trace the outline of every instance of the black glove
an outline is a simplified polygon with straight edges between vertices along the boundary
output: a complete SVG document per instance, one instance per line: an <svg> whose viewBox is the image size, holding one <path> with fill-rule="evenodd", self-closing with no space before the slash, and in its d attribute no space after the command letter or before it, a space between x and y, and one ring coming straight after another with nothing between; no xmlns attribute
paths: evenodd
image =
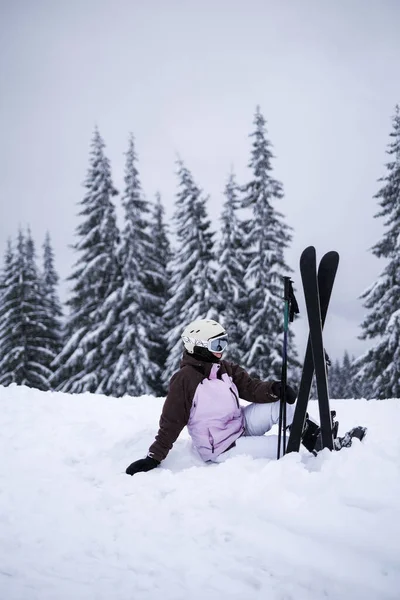
<svg viewBox="0 0 400 600"><path fill-rule="evenodd" d="M297 397L297 393L295 389L288 385L286 385L286 402L289 404L294 404L294 401L295 403ZM281 381L275 381L272 385L272 390L273 394L279 398L281 398L281 385L282 387Z"/></svg>
<svg viewBox="0 0 400 600"><path fill-rule="evenodd" d="M131 475L141 472L147 472L157 467L161 463L153 458L149 456L145 457L147 458L137 460L127 467L126 474Z"/></svg>

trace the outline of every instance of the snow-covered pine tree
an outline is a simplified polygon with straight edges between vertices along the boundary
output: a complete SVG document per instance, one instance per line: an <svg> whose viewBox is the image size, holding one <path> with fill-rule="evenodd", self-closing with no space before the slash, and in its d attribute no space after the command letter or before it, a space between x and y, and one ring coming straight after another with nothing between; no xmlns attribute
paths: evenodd
<svg viewBox="0 0 400 600"><path fill-rule="evenodd" d="M214 252L213 245L214 234L210 229L210 222L207 217L206 204L207 200L195 183L192 175L182 161L178 161L179 191L177 195L176 206L173 220L176 236L176 245L174 254L169 266L170 278L170 298L165 308L165 316L168 328L167 340L168 346L168 356L165 370L163 374L163 380L166 386L172 374L178 369L183 349L182 341L180 337L185 326L197 318L219 319L219 301L216 293Z"/></svg>
<svg viewBox="0 0 400 600"><path fill-rule="evenodd" d="M150 351L150 358L153 364L157 366L157 373L152 385L155 394L161 396L165 394L167 390L162 380L162 376L168 354L167 341L167 325L164 316L164 309L169 298L169 287L168 266L171 256L170 244L164 217L165 213L160 194L157 192L155 204L153 206L150 234L152 247L152 255L155 260L155 268L152 272L149 283L149 288L151 292L157 299L152 314L152 323L150 331L150 336L152 343Z"/></svg>
<svg viewBox="0 0 400 600"><path fill-rule="evenodd" d="M82 219L76 230L78 240L73 248L80 255L69 278L73 285L70 297L67 302L70 312L66 319L64 348L54 361L55 373L52 381L55 388L62 391L75 393L103 391L103 383L108 377L108 360L104 346L110 335L110 327L109 314L105 315L105 302L116 293L116 289L120 286L120 271L117 258L117 249L119 241L119 233L116 222L115 207L111 198L118 193L112 183L110 164L104 153L105 144L96 127L91 146L90 165L85 183L86 193L82 201L79 215Z"/></svg>
<svg viewBox="0 0 400 600"><path fill-rule="evenodd" d="M345 373L347 373L348 384L347 387L347 395L344 396L344 398L360 398L364 397L363 391L363 387L360 382L357 376L357 361L354 355L350 355L347 353L348 358L343 366Z"/></svg>
<svg viewBox="0 0 400 600"><path fill-rule="evenodd" d="M329 390L332 398L343 399L355 398L359 397L359 391L355 383L354 378L355 374L354 369L354 357L350 357L349 353L346 349L343 356L342 361L336 360L328 371L329 383Z"/></svg>
<svg viewBox="0 0 400 600"><path fill-rule="evenodd" d="M349 351L345 350L341 367L341 375L342 393L341 398L346 399L355 398L359 398L359 390L355 380L355 376L354 357L350 357Z"/></svg>
<svg viewBox="0 0 400 600"><path fill-rule="evenodd" d="M341 374L341 367L340 363L338 359L336 359L328 370L327 372L328 376L329 390L331 398L336 399L343 399L343 390Z"/></svg>
<svg viewBox="0 0 400 600"><path fill-rule="evenodd" d="M61 352L63 343L62 332L62 309L57 290L59 281L59 277L56 271L54 261L54 255L49 232L47 232L43 246L43 254L42 289L44 308L44 323L46 330L46 346L51 355L51 359L48 365L51 369L51 364L55 357Z"/></svg>
<svg viewBox="0 0 400 600"><path fill-rule="evenodd" d="M125 189L122 201L125 211L124 228L119 251L119 261L122 266L122 285L110 309L114 314L113 343L118 353L108 378L107 392L115 396L151 394L155 392L152 386L157 378L158 370L157 365L151 359L151 352L154 346L151 336L156 305L159 301L152 288L153 281L159 281L159 272L157 258L150 237L148 218L149 210L148 202L144 200L136 164L137 160L134 143L134 137L130 134L128 150L126 154Z"/></svg>
<svg viewBox="0 0 400 600"><path fill-rule="evenodd" d="M378 339L377 343L355 362L358 368L357 379L361 384L365 396L371 398L381 398L400 397L400 107L396 106L388 152L391 160L386 164L387 174L379 180L385 183L375 196L379 201L380 209L375 216L384 219L385 231L383 237L372 249L374 255L387 261L384 270L376 282L361 295L365 306L369 311L361 326L363 331L361 339Z"/></svg>
<svg viewBox="0 0 400 600"><path fill-rule="evenodd" d="M0 384L7 385L14 383L44 390L50 389L49 380L52 374L49 366L52 356L46 347L46 333L43 294L35 260L35 249L33 240L29 231L26 238L21 229L18 235L17 250L14 258L9 245L6 253L1 302L0 333L0 342L2 349L0 368Z"/></svg>
<svg viewBox="0 0 400 600"><path fill-rule="evenodd" d="M271 163L273 156L270 143L267 138L266 122L258 106L254 119L255 129L251 135L253 139L251 157L249 165L252 171L252 178L243 188L242 206L252 210L251 217L244 223L245 237L245 281L247 286L249 303L248 326L242 341L243 361L248 370L262 379L274 377L279 379L281 375L283 323L283 276L289 275L291 270L285 262L284 253L292 238L290 227L285 224L283 215L273 205L283 197L282 184L272 177L272 167ZM293 341L293 333L289 329L289 378L291 375L290 370L298 365L296 352Z"/></svg>
<svg viewBox="0 0 400 600"><path fill-rule="evenodd" d="M221 232L221 238L218 253L218 267L216 275L216 281L218 292L218 297L221 302L221 319L229 335L229 343L226 354L227 359L240 364L242 360L242 339L247 327L247 302L246 287L244 283L244 235L238 215L238 209L240 208L239 189L235 179L235 175L231 173L226 184L224 194L226 198L221 216L222 225Z"/></svg>
<svg viewBox="0 0 400 600"><path fill-rule="evenodd" d="M31 306L31 314L27 320L30 326L30 330L32 353L32 368L31 373L32 387L36 387L40 389L50 389L50 380L53 372L51 368L51 364L56 354L55 349L52 345L58 332L51 329L46 310L47 306L42 278L36 264L36 254L35 245L29 229L28 230L26 240L26 279L29 286L28 296ZM37 384L33 385L36 380Z"/></svg>
<svg viewBox="0 0 400 600"><path fill-rule="evenodd" d="M0 300L10 284L10 279L12 275L13 271L14 259L15 261L13 246L10 237L7 241L6 248L4 255L3 265L1 270L0 281Z"/></svg>
<svg viewBox="0 0 400 600"><path fill-rule="evenodd" d="M15 260L14 251L11 239L8 239L1 272L0 283L0 381L2 385L9 385L12 381L12 371L9 371L7 360L8 355L12 349L12 343L10 339L13 333L13 327L8 325L12 320L15 321L14 312L10 303L12 297L15 290L15 286L17 279L17 275L15 267Z"/></svg>

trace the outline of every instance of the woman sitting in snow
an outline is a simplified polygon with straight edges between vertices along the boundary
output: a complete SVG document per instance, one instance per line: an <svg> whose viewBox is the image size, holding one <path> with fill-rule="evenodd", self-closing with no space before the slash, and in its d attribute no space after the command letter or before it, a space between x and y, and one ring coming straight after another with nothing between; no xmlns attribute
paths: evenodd
<svg viewBox="0 0 400 600"><path fill-rule="evenodd" d="M146 472L156 467L164 460L186 424L194 446L203 461L220 462L222 453L229 455L244 436L263 436L279 419L281 381L261 381L252 377L238 365L221 359L228 343L225 329L217 321L203 319L194 321L186 327L181 336L185 349L179 371L173 375L162 411L159 430L146 458L135 461L126 470L126 474L133 475L139 472ZM307 418L301 442L313 453L320 443L320 427ZM293 419L296 390L286 385L287 423L289 427ZM268 459L276 456L277 436L270 436L269 443ZM351 445L351 437L360 437L355 429L348 433L349 439L347 445ZM240 406L239 398L251 402L246 407Z"/></svg>

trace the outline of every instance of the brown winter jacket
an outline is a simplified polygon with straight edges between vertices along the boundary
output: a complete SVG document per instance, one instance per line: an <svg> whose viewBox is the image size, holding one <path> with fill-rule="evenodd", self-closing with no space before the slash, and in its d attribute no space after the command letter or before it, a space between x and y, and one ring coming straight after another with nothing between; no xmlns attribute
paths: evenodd
<svg viewBox="0 0 400 600"><path fill-rule="evenodd" d="M208 378L213 363L199 360L185 352L181 362L180 370L173 375L170 382L168 394L165 401L160 419L159 430L155 440L149 450L149 455L158 461L165 459L182 430L188 423L193 400L197 387L203 379ZM242 368L236 364L221 360L219 374L227 373L233 380L238 390L240 398L249 402L262 403L274 402L278 400L277 396L273 394L272 389L273 381L264 382L258 379L253 378Z"/></svg>

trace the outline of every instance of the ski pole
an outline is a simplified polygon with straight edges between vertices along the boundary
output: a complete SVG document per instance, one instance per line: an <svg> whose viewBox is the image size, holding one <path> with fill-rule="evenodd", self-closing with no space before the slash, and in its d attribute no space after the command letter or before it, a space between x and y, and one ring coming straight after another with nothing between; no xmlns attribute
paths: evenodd
<svg viewBox="0 0 400 600"><path fill-rule="evenodd" d="M277 457L278 460L280 458L281 446L281 441L283 441L282 455L285 455L286 449L286 428L287 424L286 405L287 368L287 347L289 323L294 320L294 315L299 313L298 305L294 295L292 282L290 277L284 277L284 329L283 342L282 365L280 399L279 422Z"/></svg>

